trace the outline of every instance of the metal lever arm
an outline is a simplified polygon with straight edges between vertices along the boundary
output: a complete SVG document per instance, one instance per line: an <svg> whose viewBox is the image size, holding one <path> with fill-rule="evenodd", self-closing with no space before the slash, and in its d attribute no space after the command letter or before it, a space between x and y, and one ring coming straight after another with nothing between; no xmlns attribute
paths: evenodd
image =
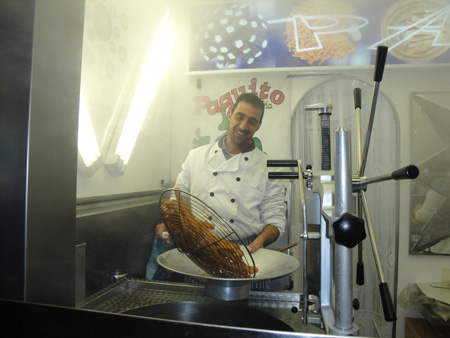
<svg viewBox="0 0 450 338"><path fill-rule="evenodd" d="M361 103L361 89L359 88L355 88L353 92L354 94L354 102L356 114L356 120L357 142L357 159L358 171L361 166L362 161L361 138L361 123L360 119Z"/></svg>
<svg viewBox="0 0 450 338"><path fill-rule="evenodd" d="M384 46L378 46L377 50L376 63L374 78L375 83L373 91L372 100L371 111L369 119L369 123L366 136L362 158L362 163L359 172L360 176L364 176L368 153L372 130L378 93L379 89L379 83L381 82L388 50L388 47Z"/></svg>
<svg viewBox="0 0 450 338"><path fill-rule="evenodd" d="M393 179L394 180L414 179L418 177L419 173L419 169L414 165L408 165L408 166L398 169L392 172L391 174L380 176L366 180L365 183L368 184L380 182Z"/></svg>
<svg viewBox="0 0 450 338"><path fill-rule="evenodd" d="M380 283L379 286L383 309L384 315L386 321L391 322L396 320L395 308L389 291L389 287L385 280L384 274L382 268L379 254L372 223L369 211L367 200L364 191L360 191L360 195L364 211L366 217L366 221L368 228L369 237L371 244L376 267Z"/></svg>
<svg viewBox="0 0 450 338"><path fill-rule="evenodd" d="M354 103L356 115L356 126L357 136L356 140L357 152L357 167L359 171L362 161L361 138L361 109L362 105L361 101L361 89L356 87L353 91L354 97ZM358 255L356 277L356 281L358 285L364 285L364 273L363 250L363 245L361 241L358 245ZM357 204L358 202L358 216L361 217L361 203L358 196Z"/></svg>

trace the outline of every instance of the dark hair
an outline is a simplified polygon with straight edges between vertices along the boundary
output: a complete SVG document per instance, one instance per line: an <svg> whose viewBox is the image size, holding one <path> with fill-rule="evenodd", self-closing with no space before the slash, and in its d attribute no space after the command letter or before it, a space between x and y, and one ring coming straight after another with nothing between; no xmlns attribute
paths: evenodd
<svg viewBox="0 0 450 338"><path fill-rule="evenodd" d="M252 93L244 93L239 96L236 101L233 107L232 112L233 114L240 101L246 102L261 110L263 112L262 113L260 121L261 124L264 115L265 105L263 101L256 95Z"/></svg>

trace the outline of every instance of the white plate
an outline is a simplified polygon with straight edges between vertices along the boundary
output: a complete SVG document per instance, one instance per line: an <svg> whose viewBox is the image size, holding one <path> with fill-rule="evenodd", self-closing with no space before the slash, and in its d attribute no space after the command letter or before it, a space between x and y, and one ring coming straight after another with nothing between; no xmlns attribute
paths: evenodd
<svg viewBox="0 0 450 338"><path fill-rule="evenodd" d="M216 280L241 281L253 281L278 278L289 274L295 271L299 268L299 263L296 258L285 253L268 249L259 249L252 254L255 264L258 270L254 278L222 278L212 276L199 267L187 256L176 249L173 249L158 256L157 261L163 267L174 272L201 278ZM243 249L243 252L247 253L247 249ZM247 260L251 262L251 258Z"/></svg>

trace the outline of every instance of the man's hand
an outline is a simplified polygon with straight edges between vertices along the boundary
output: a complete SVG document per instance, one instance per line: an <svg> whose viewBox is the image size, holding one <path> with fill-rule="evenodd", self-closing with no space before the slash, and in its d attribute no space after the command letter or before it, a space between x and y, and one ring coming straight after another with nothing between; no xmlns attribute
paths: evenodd
<svg viewBox="0 0 450 338"><path fill-rule="evenodd" d="M279 234L279 230L274 226L269 224L265 227L260 235L256 237L256 238L253 242L249 244L247 248L251 254L257 250L257 249L262 248L272 243L278 238Z"/></svg>
<svg viewBox="0 0 450 338"><path fill-rule="evenodd" d="M251 254L252 253L256 251L256 250L260 248L264 248L264 246L261 240L258 239L258 236L253 242L249 244L247 248Z"/></svg>
<svg viewBox="0 0 450 338"><path fill-rule="evenodd" d="M161 224L156 225L155 230L155 235L158 240L164 241L167 243L165 244L170 244L171 240L170 236L168 234L166 227L164 223L159 223Z"/></svg>

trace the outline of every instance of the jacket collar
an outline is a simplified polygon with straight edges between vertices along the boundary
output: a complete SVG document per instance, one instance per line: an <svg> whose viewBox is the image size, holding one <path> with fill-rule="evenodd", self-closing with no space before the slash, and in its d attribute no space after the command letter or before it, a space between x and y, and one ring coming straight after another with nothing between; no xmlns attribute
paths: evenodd
<svg viewBox="0 0 450 338"><path fill-rule="evenodd" d="M225 142L227 137L227 134L226 134L219 140L218 145L223 151L224 155L227 159L229 159L231 154L229 154L225 146ZM249 152L255 149L255 143L252 141L249 145L244 148L242 152L243 153Z"/></svg>

